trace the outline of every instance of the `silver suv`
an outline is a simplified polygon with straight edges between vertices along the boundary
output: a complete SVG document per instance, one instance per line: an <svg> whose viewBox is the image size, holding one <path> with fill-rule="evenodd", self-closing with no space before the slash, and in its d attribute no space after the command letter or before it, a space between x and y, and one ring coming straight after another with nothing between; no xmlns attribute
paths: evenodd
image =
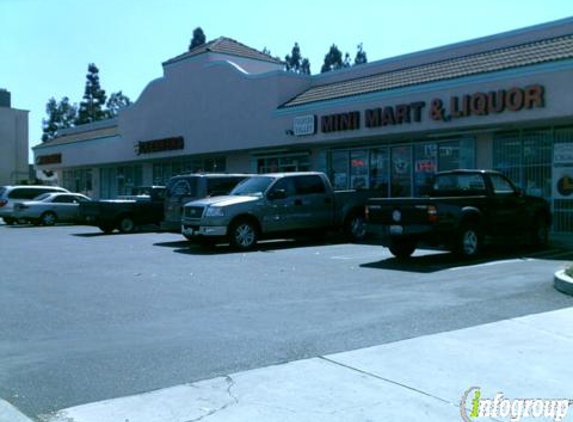
<svg viewBox="0 0 573 422"><path fill-rule="evenodd" d="M33 199L45 193L69 193L69 191L64 188L49 186L20 185L22 186L6 186L0 187L0 217L2 217L5 223L9 225L13 224L17 221L13 214L15 202L20 202Z"/></svg>

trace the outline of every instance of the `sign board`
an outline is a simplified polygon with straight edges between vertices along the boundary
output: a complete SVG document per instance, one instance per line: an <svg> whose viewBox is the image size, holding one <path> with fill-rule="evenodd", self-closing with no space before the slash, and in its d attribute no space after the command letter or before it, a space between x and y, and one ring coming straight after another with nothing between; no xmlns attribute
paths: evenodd
<svg viewBox="0 0 573 422"><path fill-rule="evenodd" d="M293 132L295 136L303 136L314 135L316 132L316 115L307 115L305 116L295 117L293 123Z"/></svg>
<svg viewBox="0 0 573 422"><path fill-rule="evenodd" d="M573 143L554 143L554 164L569 164L573 165Z"/></svg>

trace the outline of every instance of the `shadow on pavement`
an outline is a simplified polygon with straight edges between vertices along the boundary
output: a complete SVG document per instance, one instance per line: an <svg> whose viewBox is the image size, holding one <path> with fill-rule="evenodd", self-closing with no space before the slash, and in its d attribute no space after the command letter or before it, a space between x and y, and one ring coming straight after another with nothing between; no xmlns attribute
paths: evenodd
<svg viewBox="0 0 573 422"><path fill-rule="evenodd" d="M359 265L365 268L369 268L410 272L427 273L437 272L456 267L473 266L483 264L493 263L506 260L524 260L534 259L557 260L561 261L564 260L573 259L573 251L560 248L549 248L541 250L535 250L525 247L518 247L509 252L506 248L494 247L489 247L478 257L470 259L464 259L451 252L439 252L418 256L414 255L408 259L398 259L393 257L380 261L363 264Z"/></svg>

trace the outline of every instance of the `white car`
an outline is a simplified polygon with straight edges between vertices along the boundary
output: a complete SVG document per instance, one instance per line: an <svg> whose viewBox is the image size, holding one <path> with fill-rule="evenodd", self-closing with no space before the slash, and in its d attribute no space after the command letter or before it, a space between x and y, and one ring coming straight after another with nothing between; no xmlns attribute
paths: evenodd
<svg viewBox="0 0 573 422"><path fill-rule="evenodd" d="M79 203L92 201L89 198L81 194L73 193L46 193L41 195L33 200L14 204L14 209L13 216L18 222L26 221L36 225L42 224L48 226L54 225L58 222L79 222Z"/></svg>
<svg viewBox="0 0 573 422"><path fill-rule="evenodd" d="M63 188L50 186L19 185L21 186L4 186L0 187L0 217L2 217L5 223L9 225L14 224L16 220L13 215L13 203L31 200L45 193L53 193L57 192L64 193L69 193L69 191Z"/></svg>

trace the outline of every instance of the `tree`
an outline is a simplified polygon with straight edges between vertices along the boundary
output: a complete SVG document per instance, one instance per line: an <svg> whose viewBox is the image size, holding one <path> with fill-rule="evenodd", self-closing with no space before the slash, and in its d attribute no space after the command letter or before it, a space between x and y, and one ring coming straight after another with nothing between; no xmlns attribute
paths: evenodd
<svg viewBox="0 0 573 422"><path fill-rule="evenodd" d="M77 105L71 104L68 97L63 97L61 101L57 102L52 96L49 100L46 106L46 111L48 118L42 120L43 132L42 141L45 142L55 138L60 130L71 127L73 127L77 117Z"/></svg>
<svg viewBox="0 0 573 422"><path fill-rule="evenodd" d="M198 27L194 29L193 33L193 37L190 43L189 47L189 51L196 47L201 46L199 45L205 44L206 40L206 37L201 27Z"/></svg>
<svg viewBox="0 0 573 422"><path fill-rule="evenodd" d="M304 74L310 74L310 63L307 58L303 58L300 52L300 48L297 42L295 42L290 55L285 55L286 69L287 71L291 71L295 73Z"/></svg>
<svg viewBox="0 0 573 422"><path fill-rule="evenodd" d="M361 42L357 47L357 52L354 61L354 66L364 64L368 62L366 53L363 49L363 45Z"/></svg>
<svg viewBox="0 0 573 422"><path fill-rule="evenodd" d="M130 99L120 91L116 93L112 93L109 98L106 104L107 110L107 118L114 118L118 116L120 110L130 105L131 103Z"/></svg>
<svg viewBox="0 0 573 422"><path fill-rule="evenodd" d="M79 125L106 119L107 117L107 113L104 109L106 102L106 96L105 91L101 88L99 80L99 70L95 64L92 63L88 65L88 73L86 76L87 79L83 99L84 100L80 103L78 117L75 123Z"/></svg>
<svg viewBox="0 0 573 422"><path fill-rule="evenodd" d="M340 69L344 67L344 65L342 53L335 44L332 44L329 51L325 56L323 65L321 69L321 74L326 72Z"/></svg>

